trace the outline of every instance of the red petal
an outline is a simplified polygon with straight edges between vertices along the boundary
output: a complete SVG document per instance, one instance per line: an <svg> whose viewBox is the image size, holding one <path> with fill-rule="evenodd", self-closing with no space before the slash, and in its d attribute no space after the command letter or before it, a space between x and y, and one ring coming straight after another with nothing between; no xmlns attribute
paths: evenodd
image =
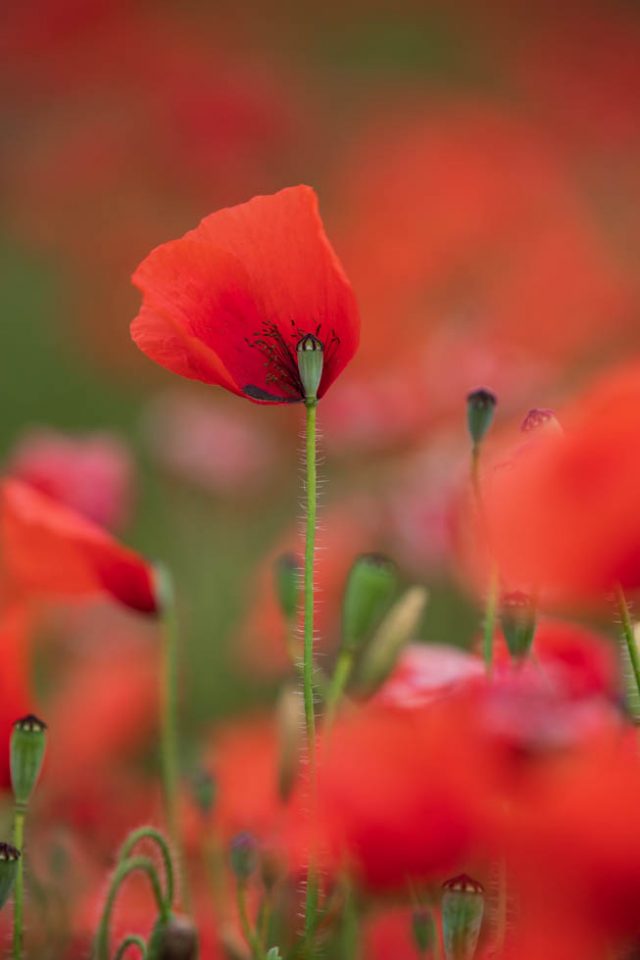
<svg viewBox="0 0 640 960"><path fill-rule="evenodd" d="M272 324L295 371L295 346L304 333L316 333L325 345L325 367L319 395L323 394L354 354L359 337L359 319L354 296L342 268L325 235L313 189L300 186L213 213L181 239L156 248L139 267L132 280L144 293L143 307L132 325L132 336L141 349L155 361L181 375L220 385L236 393L267 402L284 402L302 398L295 385L274 381L265 354L253 341L263 337L264 324Z"/></svg>

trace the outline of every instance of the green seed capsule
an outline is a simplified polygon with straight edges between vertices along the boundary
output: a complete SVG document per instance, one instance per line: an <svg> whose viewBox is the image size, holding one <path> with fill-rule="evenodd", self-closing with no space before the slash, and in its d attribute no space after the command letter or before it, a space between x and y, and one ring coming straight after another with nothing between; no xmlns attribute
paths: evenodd
<svg viewBox="0 0 640 960"><path fill-rule="evenodd" d="M441 908L444 946L446 960L474 960L484 912L484 891L481 884L462 874L451 879L444 884Z"/></svg>
<svg viewBox="0 0 640 960"><path fill-rule="evenodd" d="M367 554L357 558L349 574L343 604L343 648L355 652L371 634L389 607L397 587L397 577L395 565L385 557L375 554Z"/></svg>
<svg viewBox="0 0 640 960"><path fill-rule="evenodd" d="M11 845L0 841L0 909L5 905L13 888L18 869L18 865L21 855L20 851Z"/></svg>
<svg viewBox="0 0 640 960"><path fill-rule="evenodd" d="M488 390L480 388L467 395L467 420L469 433L474 445L479 444L491 426L494 416L497 400L496 396Z"/></svg>
<svg viewBox="0 0 640 960"><path fill-rule="evenodd" d="M530 596L521 592L512 592L503 596L501 602L501 622L502 628L509 652L514 659L523 659L528 655L533 641L536 625L534 602Z"/></svg>
<svg viewBox="0 0 640 960"><path fill-rule="evenodd" d="M317 398L317 393L322 377L324 357L323 352L323 346L320 340L312 334L307 334L297 343L297 356L298 368L304 392L305 399L313 401Z"/></svg>
<svg viewBox="0 0 640 960"><path fill-rule="evenodd" d="M16 804L26 806L34 789L39 776L43 761L46 747L46 724L34 715L29 715L15 722L11 738L10 751L10 763L12 787Z"/></svg>
<svg viewBox="0 0 640 960"><path fill-rule="evenodd" d="M297 616L302 575L302 569L298 558L292 553L284 553L277 558L274 565L274 572L276 593L281 611L283 616L288 623L294 622Z"/></svg>

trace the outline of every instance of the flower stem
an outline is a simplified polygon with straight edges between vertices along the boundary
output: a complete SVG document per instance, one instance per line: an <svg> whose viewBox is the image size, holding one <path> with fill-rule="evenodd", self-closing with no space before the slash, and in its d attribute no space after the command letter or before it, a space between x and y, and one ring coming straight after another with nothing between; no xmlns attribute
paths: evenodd
<svg viewBox="0 0 640 960"><path fill-rule="evenodd" d="M335 715L352 672L354 661L354 654L352 650L349 649L340 651L326 697L326 714L325 725L327 730L331 730Z"/></svg>
<svg viewBox="0 0 640 960"><path fill-rule="evenodd" d="M128 935L119 946L115 955L114 960L122 960L130 947L135 946L139 949L142 960L144 960L147 956L147 951L146 944L143 938L137 935Z"/></svg>
<svg viewBox="0 0 640 960"><path fill-rule="evenodd" d="M306 538L304 562L304 575L303 688L307 749L309 769L310 807L313 817L316 801L316 762L314 684L314 570L317 511L316 438L316 423L317 401L309 399L306 403ZM313 858L310 851L307 873L305 915L305 937L308 945L312 941L316 923L318 892Z"/></svg>
<svg viewBox="0 0 640 960"><path fill-rule="evenodd" d="M143 872L148 876L160 918L163 922L167 922L170 914L170 905L164 898L160 882L155 865L148 857L137 856L119 862L113 875L101 917L95 942L94 953L95 960L109 960L110 950L110 932L111 918L118 892L120 888L129 875L137 871Z"/></svg>
<svg viewBox="0 0 640 960"><path fill-rule="evenodd" d="M250 920L247 906L246 887L245 883L238 883L237 888L237 903L240 922L244 937L251 951L252 960L262 960L264 953L260 940Z"/></svg>
<svg viewBox="0 0 640 960"><path fill-rule="evenodd" d="M483 623L483 656L488 676L491 676L493 669L494 643L494 636L496 620L498 595L498 579L495 570L491 570L490 577L485 603L485 607Z"/></svg>
<svg viewBox="0 0 640 960"><path fill-rule="evenodd" d="M625 595L621 585L616 585L616 600L621 621L622 635L627 647L631 668L635 682L636 689L640 695L640 655L634 634L633 626L629 609Z"/></svg>
<svg viewBox="0 0 640 960"><path fill-rule="evenodd" d="M161 688L161 762L168 833L176 854L179 873L181 877L183 895L186 889L185 865L179 823L178 803L179 799L179 751L178 728L178 628L173 580L167 569L161 566L157 571L162 613L162 665Z"/></svg>
<svg viewBox="0 0 640 960"><path fill-rule="evenodd" d="M125 840L120 849L117 860L124 860L130 857L135 846L145 840L152 842L156 845L162 859L165 876L165 900L170 906L173 904L175 887L173 866L170 849L163 835L155 828L151 826L143 826L132 831Z"/></svg>
<svg viewBox="0 0 640 960"><path fill-rule="evenodd" d="M17 870L14 891L14 912L13 933L12 956L13 960L22 960L23 952L23 929L24 923L23 919L24 901L24 829L26 814L26 807L22 805L16 805L14 810L13 833L14 846L20 851L21 855L17 865Z"/></svg>

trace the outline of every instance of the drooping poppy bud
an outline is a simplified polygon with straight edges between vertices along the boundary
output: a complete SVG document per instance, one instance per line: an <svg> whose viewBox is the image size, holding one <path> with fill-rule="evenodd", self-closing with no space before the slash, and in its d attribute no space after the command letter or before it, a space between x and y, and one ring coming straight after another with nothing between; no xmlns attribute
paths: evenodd
<svg viewBox="0 0 640 960"><path fill-rule="evenodd" d="M47 727L45 723L34 715L30 714L15 722L11 738L10 749L10 762L12 787L16 804L20 806L26 806L36 785L43 763L46 746Z"/></svg>
<svg viewBox="0 0 640 960"><path fill-rule="evenodd" d="M275 561L274 568L275 587L280 608L284 618L289 623L293 622L297 615L302 573L302 568L298 557L294 554L289 552L280 555Z"/></svg>
<svg viewBox="0 0 640 960"><path fill-rule="evenodd" d="M22 854L13 846L4 842L0 842L0 909L6 904L13 887L16 877L18 869L18 862Z"/></svg>
<svg viewBox="0 0 640 960"><path fill-rule="evenodd" d="M501 625L510 654L515 659L525 658L529 653L536 629L535 604L530 596L520 591L516 591L503 595L501 602Z"/></svg>
<svg viewBox="0 0 640 960"><path fill-rule="evenodd" d="M316 401L319 386L321 382L324 362L324 350L322 342L312 334L308 334L301 338L297 345L297 361L300 378L304 391L305 401Z"/></svg>
<svg viewBox="0 0 640 960"><path fill-rule="evenodd" d="M198 952L198 942L196 930L193 924L187 917L171 915L167 921L159 920L154 927L148 944L147 957L151 960L195 960Z"/></svg>
<svg viewBox="0 0 640 960"><path fill-rule="evenodd" d="M479 444L491 426L493 419L497 402L496 396L487 389L480 388L467 394L467 418L468 428L474 447Z"/></svg>
<svg viewBox="0 0 640 960"><path fill-rule="evenodd" d="M540 430L551 431L558 433L562 433L562 428L553 410L541 408L534 408L528 412L521 425L521 431L527 433Z"/></svg>
<svg viewBox="0 0 640 960"><path fill-rule="evenodd" d="M418 907L413 911L412 918L412 936L419 955L426 954L431 948L434 942L435 932L433 917L431 912L428 908L422 907Z"/></svg>
<svg viewBox="0 0 640 960"><path fill-rule="evenodd" d="M396 566L385 557L375 554L366 554L357 558L349 574L343 602L343 648L353 651L357 650L369 636L387 610L397 586Z"/></svg>
<svg viewBox="0 0 640 960"><path fill-rule="evenodd" d="M428 592L423 587L415 586L408 589L391 608L382 621L365 651L358 670L357 683L358 691L364 695L369 695L375 692L391 672L405 646L414 639L428 600Z"/></svg>
<svg viewBox="0 0 640 960"><path fill-rule="evenodd" d="M240 883L245 883L252 875L255 871L258 865L258 856L257 843L253 835L247 832L242 832L234 837L231 841L229 855L231 867L235 876Z"/></svg>
<svg viewBox="0 0 640 960"><path fill-rule="evenodd" d="M471 960L475 955L484 912L484 890L481 884L463 873L444 883L441 909L444 946L446 960Z"/></svg>

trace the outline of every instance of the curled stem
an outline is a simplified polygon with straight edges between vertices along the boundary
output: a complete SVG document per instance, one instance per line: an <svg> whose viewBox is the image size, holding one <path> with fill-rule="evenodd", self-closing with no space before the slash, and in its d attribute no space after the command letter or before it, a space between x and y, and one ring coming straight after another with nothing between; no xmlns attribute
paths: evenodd
<svg viewBox="0 0 640 960"><path fill-rule="evenodd" d="M140 955L143 960L147 957L147 946L143 938L138 935L133 934L125 937L124 939L118 947L114 956L114 960L123 960L128 949L133 946L137 947L140 951Z"/></svg>
<svg viewBox="0 0 640 960"><path fill-rule="evenodd" d="M173 905L175 889L174 870L171 854L168 843L160 831L153 827L145 825L132 831L125 840L119 851L118 860L123 861L130 857L133 850L137 844L145 840L153 842L158 848L163 863L165 879L165 891L164 898L169 907Z"/></svg>
<svg viewBox="0 0 640 960"><path fill-rule="evenodd" d="M95 960L109 960L110 948L110 923L118 892L126 879L133 873L137 871L145 873L149 879L161 921L166 923L170 916L170 904L165 900L155 864L149 857L138 856L119 861L111 880L100 921L95 941L94 954Z"/></svg>

